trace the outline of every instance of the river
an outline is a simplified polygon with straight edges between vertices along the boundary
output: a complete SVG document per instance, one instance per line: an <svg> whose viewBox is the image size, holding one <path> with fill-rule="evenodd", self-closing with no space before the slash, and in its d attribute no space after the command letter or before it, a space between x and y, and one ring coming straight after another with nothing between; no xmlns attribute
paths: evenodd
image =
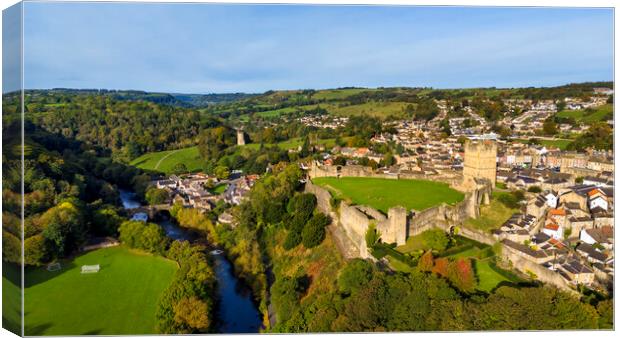
<svg viewBox="0 0 620 338"><path fill-rule="evenodd" d="M213 254L214 269L218 284L217 291L218 306L216 312L218 320L218 330L222 333L258 333L262 325L261 315L253 301L251 290L234 275L232 265L225 256L224 254ZM165 220L155 222L163 228L171 239L178 240L191 240L196 239L192 235L169 220ZM121 189L120 195L124 209L134 209L142 206L136 199L134 193L130 191Z"/></svg>

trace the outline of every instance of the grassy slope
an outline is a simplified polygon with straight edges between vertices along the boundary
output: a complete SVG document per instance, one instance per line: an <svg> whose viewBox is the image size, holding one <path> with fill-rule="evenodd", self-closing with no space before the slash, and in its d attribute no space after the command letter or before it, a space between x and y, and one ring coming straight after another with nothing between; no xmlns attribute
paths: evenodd
<svg viewBox="0 0 620 338"><path fill-rule="evenodd" d="M498 227L510 218L518 210L509 208L496 199L502 194L507 194L507 192L494 191L493 196L489 205L482 205L480 209L480 217L476 219L471 218L466 221L464 225L465 226L485 231L489 231Z"/></svg>
<svg viewBox="0 0 620 338"><path fill-rule="evenodd" d="M441 203L445 202L449 204L453 204L463 199L463 194L451 188L446 184L437 182L418 180L407 180L403 179L399 180L376 178L368 178L346 177L342 178L326 177L313 179L313 183L329 188L337 197L349 200L353 203L363 205L368 205L381 211L386 212L391 207L400 205L408 209L423 210Z"/></svg>
<svg viewBox="0 0 620 338"><path fill-rule="evenodd" d="M613 112L613 106L610 104L606 104L597 108L591 113L585 110L565 110L557 113L557 116L562 117L571 117L580 122L589 123L598 121L602 121L606 120L606 116Z"/></svg>
<svg viewBox="0 0 620 338"><path fill-rule="evenodd" d="M59 272L49 272L43 268L33 268L26 273L25 305L26 309L26 335L134 334L144 334L155 333L155 315L159 298L164 289L169 285L176 270L176 264L163 258L134 252L122 247L114 247L90 252L78 257L72 262L65 262ZM100 264L101 268L100 273L88 274L80 274L80 267L85 265Z"/></svg>
<svg viewBox="0 0 620 338"><path fill-rule="evenodd" d="M166 173L170 173L175 165L183 162L189 171L197 171L202 169L203 162L200 156L197 146L177 150L153 152L145 154L133 160L130 164L146 170L157 170ZM163 157L163 159L157 168L157 164Z"/></svg>
<svg viewBox="0 0 620 338"><path fill-rule="evenodd" d="M2 282L2 327L14 333L19 335L21 331L21 283L20 266L11 264L3 261L2 264L3 273Z"/></svg>
<svg viewBox="0 0 620 338"><path fill-rule="evenodd" d="M561 150L565 150L568 145L573 141L571 140L538 140L540 144L546 147L556 147L560 149ZM524 139L517 139L513 140L522 143L528 143L528 140Z"/></svg>
<svg viewBox="0 0 620 338"><path fill-rule="evenodd" d="M311 249L307 249L301 244L295 248L287 251L282 246L286 237L286 231L279 231L275 236L275 241L276 245L269 247L268 251L273 263L273 271L276 276L295 276L300 270L310 277L311 283L307 291L301 299L301 303L304 304L312 299L328 292L334 291L336 287L336 281L339 271L344 265L344 261L333 240L328 230L325 239L319 246Z"/></svg>
<svg viewBox="0 0 620 338"><path fill-rule="evenodd" d="M390 115L394 115L399 116L403 115L404 109L410 103L402 102L378 102L373 101L362 104L340 107L333 105L326 107L330 114L345 116L366 115L378 117L386 117Z"/></svg>

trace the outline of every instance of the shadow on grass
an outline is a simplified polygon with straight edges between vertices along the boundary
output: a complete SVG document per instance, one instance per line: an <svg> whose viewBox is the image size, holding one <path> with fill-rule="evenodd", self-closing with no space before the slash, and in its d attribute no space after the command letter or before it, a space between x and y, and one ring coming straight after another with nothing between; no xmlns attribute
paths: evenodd
<svg viewBox="0 0 620 338"><path fill-rule="evenodd" d="M61 264L61 269L56 271L49 271L44 267L26 267L24 281L25 289L47 281L51 279L59 276L67 272L72 269L76 266L72 261L62 261Z"/></svg>
<svg viewBox="0 0 620 338"><path fill-rule="evenodd" d="M44 335L46 331L47 330L52 327L52 323L45 323L43 324L31 326L25 326L25 335L30 336L37 336Z"/></svg>

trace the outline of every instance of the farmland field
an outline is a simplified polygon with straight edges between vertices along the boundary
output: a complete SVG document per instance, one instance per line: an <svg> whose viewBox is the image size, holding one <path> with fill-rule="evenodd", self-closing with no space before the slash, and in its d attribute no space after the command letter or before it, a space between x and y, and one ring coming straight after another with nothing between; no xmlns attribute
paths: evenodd
<svg viewBox="0 0 620 338"><path fill-rule="evenodd" d="M350 201L355 204L366 205L385 212L391 207L400 205L408 209L423 210L444 203L453 204L463 200L463 194L451 188L447 184L438 182L419 180L371 178L349 177L340 178L330 177L313 178L313 183L328 188L335 197Z"/></svg>
<svg viewBox="0 0 620 338"><path fill-rule="evenodd" d="M139 168L147 170L159 171L168 174L172 172L172 170L176 164L181 163L185 165L188 171L192 172L201 170L203 165L197 146L175 150L147 153L133 160L130 164Z"/></svg>
<svg viewBox="0 0 620 338"><path fill-rule="evenodd" d="M83 335L152 334L156 332L156 312L159 299L162 293L171 282L177 268L175 262L147 254L132 251L123 247L114 247L89 252L77 257L74 261L62 262L62 270L51 272L42 267L27 269L25 279L25 307L26 335ZM99 264L102 268L98 273L80 274L81 265Z"/></svg>

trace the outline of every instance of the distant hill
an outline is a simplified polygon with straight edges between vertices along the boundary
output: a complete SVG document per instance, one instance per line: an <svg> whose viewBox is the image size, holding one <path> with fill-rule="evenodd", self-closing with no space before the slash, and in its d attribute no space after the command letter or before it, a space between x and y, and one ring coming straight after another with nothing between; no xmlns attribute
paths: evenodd
<svg viewBox="0 0 620 338"><path fill-rule="evenodd" d="M199 108L203 108L213 104L234 102L238 100L245 99L255 96L257 94L235 93L190 94L178 93L164 93L150 92L135 90L119 90L97 89L82 89L60 88L55 88L50 90L27 90L27 92L32 94L41 93L59 93L76 95L87 94L107 95L117 100L141 101L147 101L155 103L187 108L192 107Z"/></svg>

